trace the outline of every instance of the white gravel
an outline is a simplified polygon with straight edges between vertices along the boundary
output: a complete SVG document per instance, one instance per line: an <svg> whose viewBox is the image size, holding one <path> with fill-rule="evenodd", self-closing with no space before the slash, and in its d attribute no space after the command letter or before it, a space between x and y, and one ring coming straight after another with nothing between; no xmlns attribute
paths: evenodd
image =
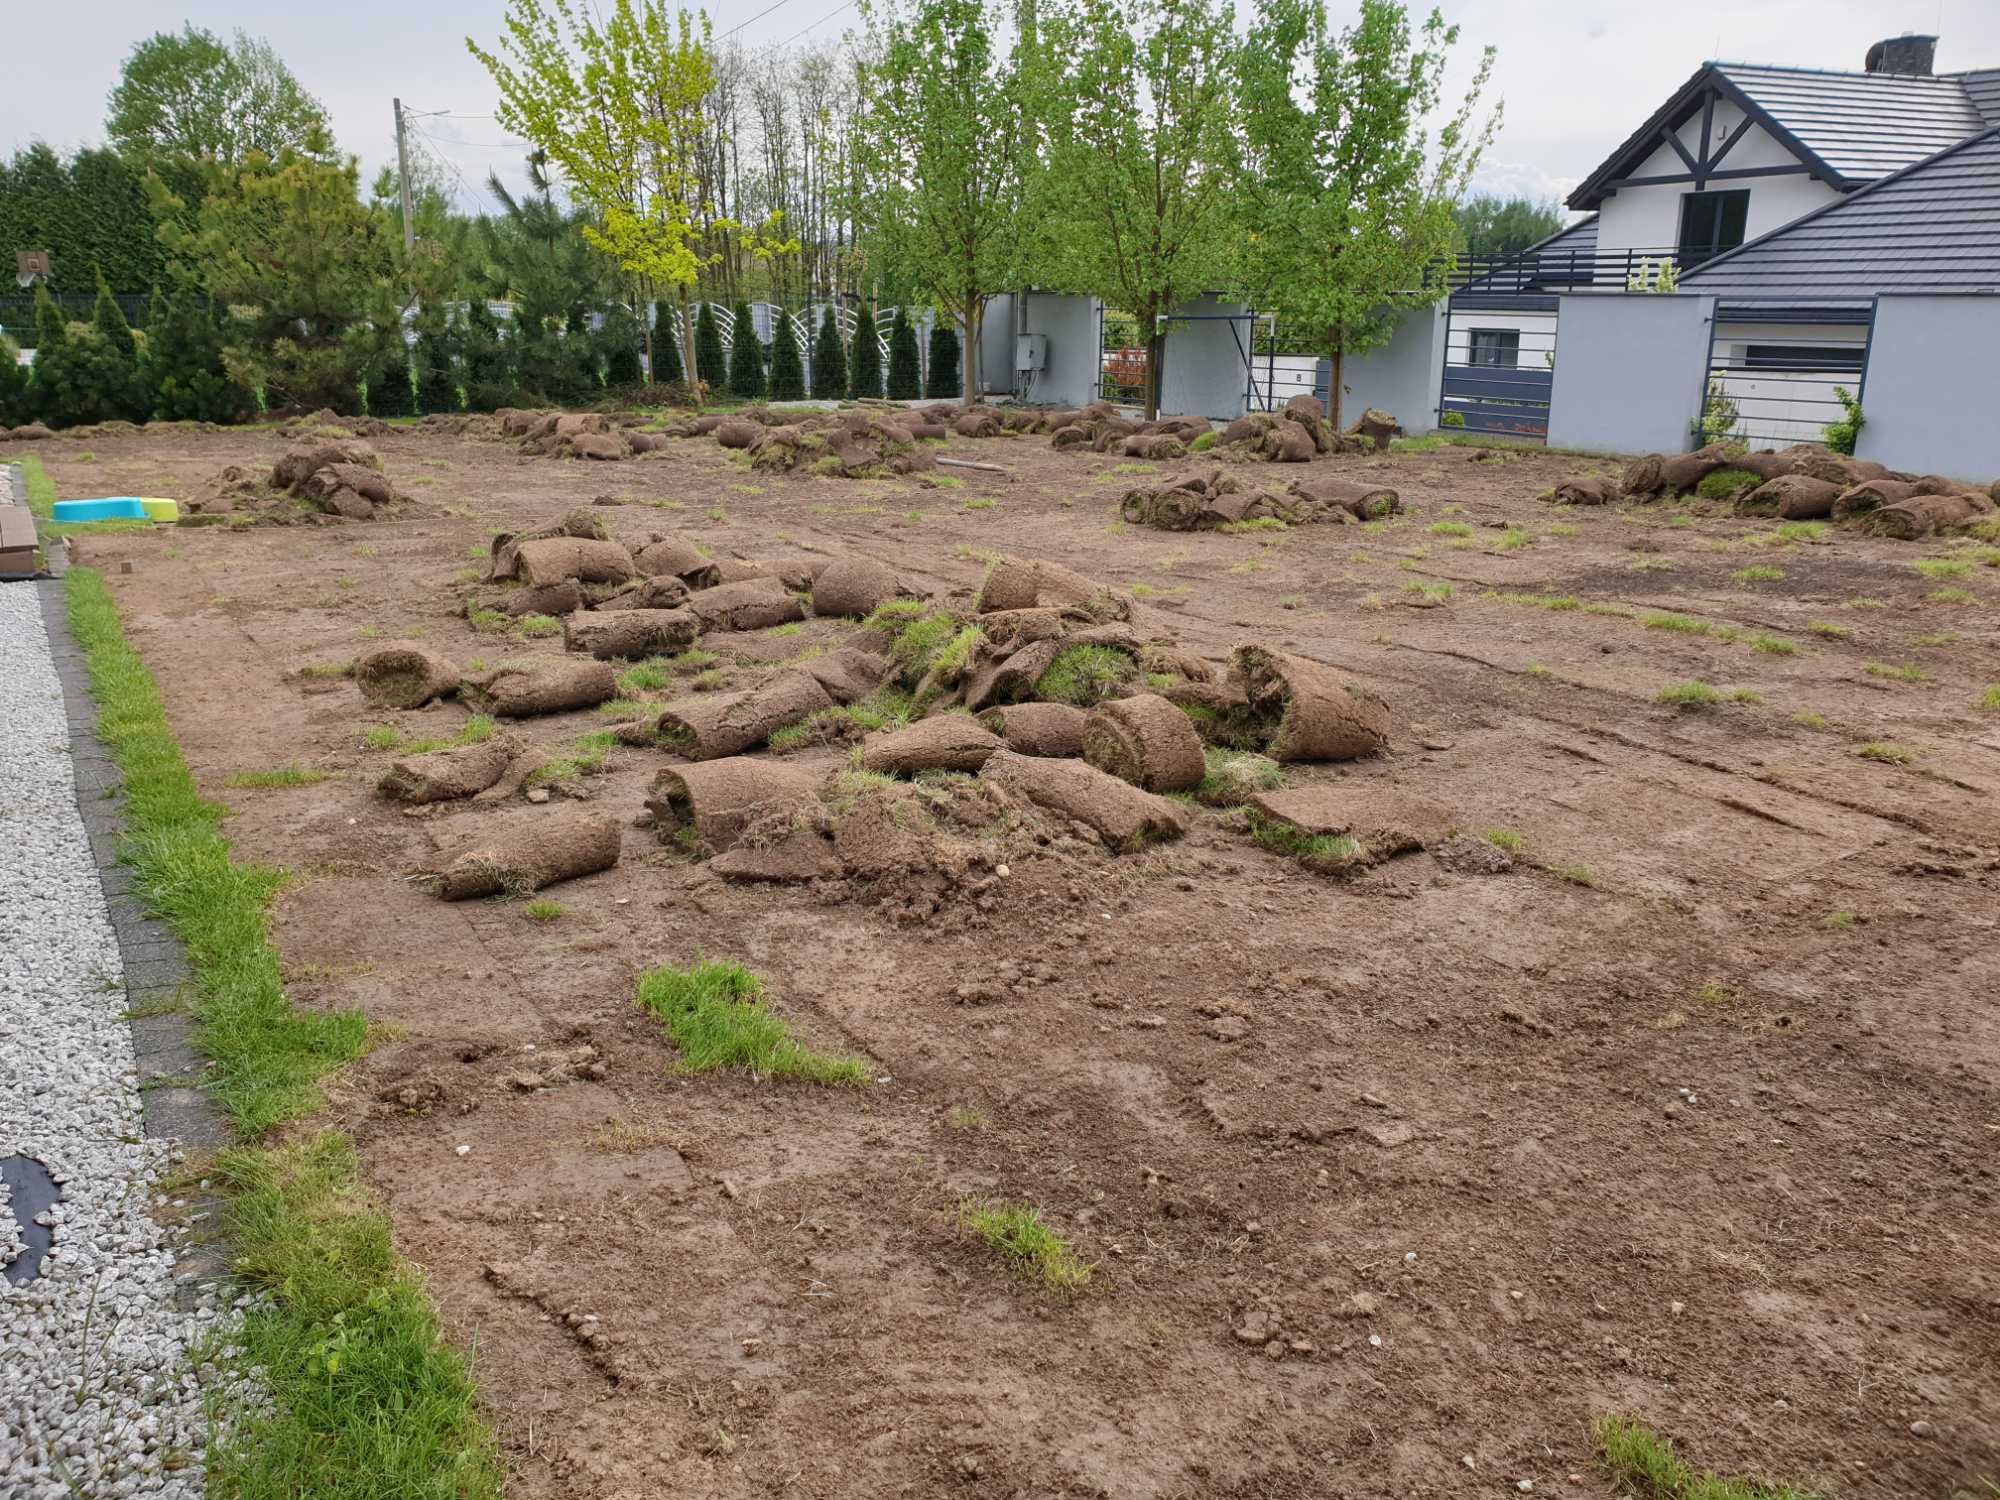
<svg viewBox="0 0 2000 1500"><path fill-rule="evenodd" d="M8 1500L143 1496L200 1497L204 1487L204 1387L231 1406L240 1394L226 1364L232 1313L210 1291L193 1313L177 1308L172 1238L148 1213L148 1201L170 1155L165 1144L145 1139L119 954L76 804L65 714L39 606L38 584L0 584L0 677L9 698L0 744L0 1153L41 1159L63 1185L45 1276L17 1287L0 1280L0 1494ZM20 1249L12 1210L0 1204L0 1262Z"/></svg>

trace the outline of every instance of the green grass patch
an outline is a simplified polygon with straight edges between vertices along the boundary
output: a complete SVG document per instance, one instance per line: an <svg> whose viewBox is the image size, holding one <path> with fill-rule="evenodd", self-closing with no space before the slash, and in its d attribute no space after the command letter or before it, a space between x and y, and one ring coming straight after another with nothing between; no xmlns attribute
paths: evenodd
<svg viewBox="0 0 2000 1500"><path fill-rule="evenodd" d="M1929 674L1914 664L1905 664L1894 666L1878 662L1869 662L1864 669L1867 674L1879 678L1914 683L1929 682Z"/></svg>
<svg viewBox="0 0 2000 1500"><path fill-rule="evenodd" d="M1918 572L1929 578L1936 579L1965 577L1971 570L1972 564L1966 560L1953 558L1917 559L1912 565Z"/></svg>
<svg viewBox="0 0 2000 1500"><path fill-rule="evenodd" d="M1846 637L1849 633L1848 628L1830 621L1814 621L1808 623L1806 628L1809 633L1818 636L1837 639Z"/></svg>
<svg viewBox="0 0 2000 1500"><path fill-rule="evenodd" d="M435 736L408 738L394 726L374 726L363 734L363 744L371 750L398 751L412 755L428 754L439 750L460 748L487 740L498 730L497 722L490 715L478 714L468 719L455 734L447 737Z"/></svg>
<svg viewBox="0 0 2000 1500"><path fill-rule="evenodd" d="M1417 596L1429 601L1442 604L1450 600L1454 593L1453 585L1449 582L1423 583L1413 580L1403 585L1403 592Z"/></svg>
<svg viewBox="0 0 2000 1500"><path fill-rule="evenodd" d="M1023 1205L996 1205L967 1202L961 1206L961 1224L1006 1261L1051 1291L1072 1293L1087 1285L1093 1270L1041 1216L1039 1210Z"/></svg>
<svg viewBox="0 0 2000 1500"><path fill-rule="evenodd" d="M1548 866L1549 871L1563 881L1588 888L1596 888L1598 882L1594 873L1587 866L1580 864L1560 864Z"/></svg>
<svg viewBox="0 0 2000 1500"><path fill-rule="evenodd" d="M1234 535L1249 534L1261 532L1279 532L1287 529L1287 523L1276 517L1257 517L1248 519L1220 523L1215 529L1219 534Z"/></svg>
<svg viewBox="0 0 2000 1500"><path fill-rule="evenodd" d="M1764 482L1759 476L1746 470L1734 468L1725 468L1709 472L1696 486L1695 493L1703 499L1714 501L1727 501L1748 490L1756 488Z"/></svg>
<svg viewBox="0 0 2000 1500"><path fill-rule="evenodd" d="M1481 836L1484 840L1510 854L1518 854L1524 849L1526 841L1524 836L1515 831L1497 827L1484 830Z"/></svg>
<svg viewBox="0 0 2000 1500"><path fill-rule="evenodd" d="M1190 445L1190 453L1197 453L1207 452L1215 446L1221 438L1218 431L1209 431L1196 436Z"/></svg>
<svg viewBox="0 0 2000 1500"><path fill-rule="evenodd" d="M1763 700L1762 694L1757 690L1746 687L1738 687L1729 690L1725 696L1728 702L1750 705L1761 704Z"/></svg>
<svg viewBox="0 0 2000 1500"><path fill-rule="evenodd" d="M965 511L983 511L995 508L997 502L989 498L983 499L969 499L962 502L961 509Z"/></svg>
<svg viewBox="0 0 2000 1500"><path fill-rule="evenodd" d="M1970 604L1976 602L1976 597L1971 591L1961 587L1948 587L1930 592L1925 597L1930 602L1955 605Z"/></svg>
<svg viewBox="0 0 2000 1500"><path fill-rule="evenodd" d="M642 975L638 988L638 1002L660 1019L681 1055L680 1071L694 1073L725 1069L743 1069L759 1077L787 1077L818 1084L857 1087L868 1083L868 1069L861 1060L816 1052L797 1041L786 1023L767 1009L762 980L734 962L703 960L684 970L663 967Z"/></svg>
<svg viewBox="0 0 2000 1500"><path fill-rule="evenodd" d="M1623 1417L1605 1416L1593 1422L1593 1434L1601 1460L1621 1484L1645 1500L1819 1500L1814 1494L1786 1483L1720 1477L1710 1473L1697 1473L1680 1457L1671 1444L1640 1423Z"/></svg>
<svg viewBox="0 0 2000 1500"><path fill-rule="evenodd" d="M270 770L230 773L224 784L232 788L275 788L311 785L329 779L334 773L320 769L294 763Z"/></svg>
<svg viewBox="0 0 2000 1500"><path fill-rule="evenodd" d="M1427 530L1434 535L1459 538L1470 537L1473 533L1473 526L1462 522L1441 520L1432 523Z"/></svg>
<svg viewBox="0 0 2000 1500"><path fill-rule="evenodd" d="M1778 540L1788 543L1821 541L1830 531L1829 523L1822 521L1795 521L1779 525L1773 534Z"/></svg>
<svg viewBox="0 0 2000 1500"><path fill-rule="evenodd" d="M1732 580L1739 583L1751 583L1782 580L1785 576L1784 569L1768 565L1754 565L1735 570L1729 575Z"/></svg>
<svg viewBox="0 0 2000 1500"><path fill-rule="evenodd" d="M563 914L563 907L557 901L546 899L537 899L527 902L523 908L523 914L530 919L539 923L552 922L561 918Z"/></svg>
<svg viewBox="0 0 2000 1500"><path fill-rule="evenodd" d="M1693 707L1710 705L1721 701L1721 695L1714 687L1699 679L1692 679L1672 684L1658 690L1657 702L1683 707Z"/></svg>
<svg viewBox="0 0 2000 1500"><path fill-rule="evenodd" d="M563 626L560 620L544 614L530 613L518 618L513 624L514 633L527 638L545 638L563 634Z"/></svg>
<svg viewBox="0 0 2000 1500"><path fill-rule="evenodd" d="M1138 670L1131 657L1112 647L1097 645L1079 645L1065 648L1043 673L1036 685L1035 696L1041 700L1087 707L1095 705L1115 688L1133 680Z"/></svg>
<svg viewBox="0 0 2000 1500"><path fill-rule="evenodd" d="M1493 545L1497 551L1507 552L1531 545L1534 540L1532 533L1520 528L1509 527L1494 540Z"/></svg>
<svg viewBox="0 0 2000 1500"><path fill-rule="evenodd" d="M1802 711L1793 714L1793 721L1798 724L1809 729L1819 730L1827 728L1827 721L1823 715L1813 711Z"/></svg>
<svg viewBox="0 0 2000 1500"><path fill-rule="evenodd" d="M268 1150L245 1148L223 1154L210 1173L228 1195L224 1225L239 1277L265 1297L245 1313L241 1343L272 1396L271 1406L245 1412L206 1456L212 1493L262 1497L301 1495L349 1500L392 1494L498 1500L501 1480L494 1445L477 1414L476 1393L462 1361L443 1341L419 1281L395 1256L386 1218L364 1197L351 1142L333 1131ZM250 1140L323 1104L319 1079L366 1049L366 1020L356 1011L294 1012L284 994L279 954L269 941L268 905L285 880L280 871L232 864L219 827L227 809L201 798L168 726L155 680L126 640L100 572L75 567L64 582L70 626L87 657L101 738L124 773L127 819L124 853L141 895L182 941L189 959L196 1044L212 1062L203 1079L241 1139Z"/></svg>
<svg viewBox="0 0 2000 1500"><path fill-rule="evenodd" d="M2000 682L1988 686L1981 700L1980 707L1987 711L2000 711Z"/></svg>
<svg viewBox="0 0 2000 1500"><path fill-rule="evenodd" d="M1683 634L1704 635L1712 633L1714 627L1708 622L1673 612L1656 612L1641 616L1641 623L1647 628Z"/></svg>
<svg viewBox="0 0 2000 1500"><path fill-rule="evenodd" d="M1210 747L1205 750L1206 771L1195 791L1196 800L1210 806L1239 806L1256 792L1275 790L1284 785L1283 769L1279 764L1258 753Z"/></svg>
<svg viewBox="0 0 2000 1500"><path fill-rule="evenodd" d="M1917 751L1893 742L1870 742L1861 746L1856 752L1859 757L1882 763L1901 766L1911 763L1917 756Z"/></svg>
<svg viewBox="0 0 2000 1500"><path fill-rule="evenodd" d="M345 678L352 675L355 665L350 661L339 663L322 663L310 664L300 669L300 677L308 679L319 680Z"/></svg>
<svg viewBox="0 0 2000 1500"><path fill-rule="evenodd" d="M544 786L573 780L600 772L612 747L617 744L616 732L603 730L584 734L575 740L570 749L550 759L530 773L526 783L531 786Z"/></svg>
<svg viewBox="0 0 2000 1500"><path fill-rule="evenodd" d="M1746 638L1748 644L1755 650L1761 653L1784 656L1797 655L1800 649L1796 643L1784 638L1764 633L1757 633Z"/></svg>
<svg viewBox="0 0 2000 1500"><path fill-rule="evenodd" d="M1265 848L1315 868L1341 868L1360 860L1366 853L1358 840L1343 834L1312 834L1290 823L1253 814L1251 818L1252 833L1257 842Z"/></svg>
<svg viewBox="0 0 2000 1500"><path fill-rule="evenodd" d="M1558 524L1550 527L1548 534L1553 538L1566 540L1575 538L1578 534L1578 530L1574 525Z"/></svg>

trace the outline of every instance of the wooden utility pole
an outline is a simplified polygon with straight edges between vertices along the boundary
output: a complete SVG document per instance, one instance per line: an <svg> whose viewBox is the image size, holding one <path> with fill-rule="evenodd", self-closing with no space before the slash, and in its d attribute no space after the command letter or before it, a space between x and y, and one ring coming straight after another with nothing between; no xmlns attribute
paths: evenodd
<svg viewBox="0 0 2000 1500"><path fill-rule="evenodd" d="M413 252L415 238L409 170L405 118L399 97L393 101L399 168L400 197L406 255Z"/></svg>

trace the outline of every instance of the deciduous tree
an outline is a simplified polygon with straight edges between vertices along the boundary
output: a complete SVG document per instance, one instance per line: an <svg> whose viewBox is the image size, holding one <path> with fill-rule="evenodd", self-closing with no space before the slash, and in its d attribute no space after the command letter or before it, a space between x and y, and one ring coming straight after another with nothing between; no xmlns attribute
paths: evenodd
<svg viewBox="0 0 2000 1500"><path fill-rule="evenodd" d="M159 32L137 43L122 65L120 79L110 97L107 130L114 143L129 151L206 159L226 164L240 164L254 151L273 158L287 151L306 151L319 141L330 152L333 142L323 107L305 90L267 42L238 31L231 43L190 24L180 33Z"/></svg>
<svg viewBox="0 0 2000 1500"><path fill-rule="evenodd" d="M1039 41L1034 0L1013 0L1014 51L1004 53L996 37L997 8L976 0L916 0L907 12L890 0L863 2L877 60L863 71L862 149L871 207L887 254L933 301L955 313L968 331L963 400L976 399L978 334L989 296L1027 281L1036 219L1028 207L1040 169L1040 104L1046 96L1035 87ZM853 373L859 394L863 375L858 358Z"/></svg>
<svg viewBox="0 0 2000 1500"><path fill-rule="evenodd" d="M1444 71L1459 32L1434 11L1415 30L1401 0L1363 0L1358 21L1341 32L1331 29L1323 0L1258 0L1255 19L1237 55L1247 160L1239 213L1246 253L1242 279L1257 303L1320 341L1332 360L1331 417L1340 423L1344 358L1385 341L1407 307L1434 299L1438 275L1450 266L1455 230L1452 211L1497 123L1498 111L1481 122L1475 116L1492 67L1492 49L1485 51L1464 98L1432 140L1424 123L1441 102Z"/></svg>
<svg viewBox="0 0 2000 1500"><path fill-rule="evenodd" d="M1056 281L1133 311L1147 347L1145 408L1157 416L1164 316L1192 298L1234 281L1236 240L1231 227L1235 110L1230 72L1233 8L1226 0L1067 0L1046 22L1047 54L1061 67L1053 86L1057 107L1045 111L1051 131L1049 190L1064 232L1052 237ZM967 328L968 352L978 343L977 329Z"/></svg>

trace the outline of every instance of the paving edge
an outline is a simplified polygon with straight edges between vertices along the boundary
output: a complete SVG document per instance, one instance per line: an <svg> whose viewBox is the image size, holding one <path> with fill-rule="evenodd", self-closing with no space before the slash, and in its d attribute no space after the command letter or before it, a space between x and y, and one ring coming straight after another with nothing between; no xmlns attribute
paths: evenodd
<svg viewBox="0 0 2000 1500"><path fill-rule="evenodd" d="M110 751L98 738L98 718L85 655L69 631L63 583L55 580L36 583L56 674L62 687L72 753L75 795L121 955L128 1009L138 1013L130 1021L146 1134L204 1151L231 1145L232 1133L215 1105L197 1083L207 1064L194 1045L191 1020L184 1007L191 994L192 972L179 939L149 911L129 866L120 862L119 847L126 831L122 775Z"/></svg>

